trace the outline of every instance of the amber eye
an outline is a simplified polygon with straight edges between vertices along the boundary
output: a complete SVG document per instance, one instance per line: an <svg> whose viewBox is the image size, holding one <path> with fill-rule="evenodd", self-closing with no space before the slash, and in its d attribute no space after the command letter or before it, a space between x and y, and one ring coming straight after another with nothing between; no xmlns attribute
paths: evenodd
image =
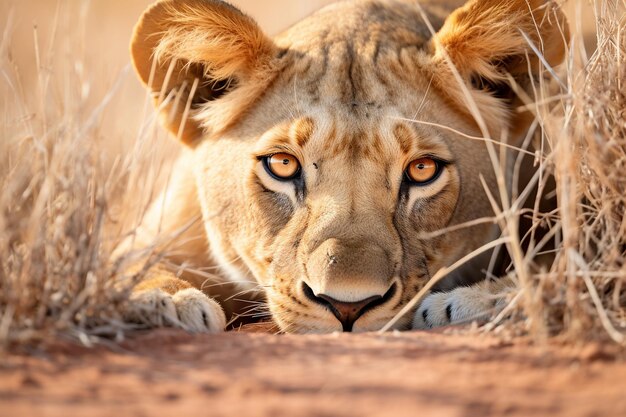
<svg viewBox="0 0 626 417"><path fill-rule="evenodd" d="M300 164L296 157L292 155L284 153L278 153L264 158L265 168L271 175L280 180L290 180L296 178L300 172Z"/></svg>
<svg viewBox="0 0 626 417"><path fill-rule="evenodd" d="M431 158L425 157L412 161L406 171L406 174L410 181L418 185L425 185L436 179L440 173L441 167L441 163Z"/></svg>

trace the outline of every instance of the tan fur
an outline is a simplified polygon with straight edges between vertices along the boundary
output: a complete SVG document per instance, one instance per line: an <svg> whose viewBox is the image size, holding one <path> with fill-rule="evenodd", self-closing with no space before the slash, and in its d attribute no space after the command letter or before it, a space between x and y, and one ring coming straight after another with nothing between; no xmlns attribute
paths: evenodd
<svg viewBox="0 0 626 417"><path fill-rule="evenodd" d="M502 83L506 71L521 81L529 75L521 69L529 64L538 76L537 60L520 39L519 29L530 32L529 39L540 42L532 19L537 20L549 64L559 63L564 46L555 24L564 24L559 11L545 13L540 1L472 1L445 19L457 2L423 3L424 10L438 33L434 39L413 0L353 0L330 5L270 41L250 18L220 0L162 0L150 8L138 23L132 44L133 61L142 81L150 87L165 118L164 125L189 146L177 164L173 181L155 202L134 241L126 242L120 250L149 246L167 247L168 273L153 273L137 290L139 294L157 290L169 294L181 324L199 332L213 328L198 318L216 310L208 303L197 303L197 293L189 293L189 284L223 300L230 293L264 295L274 320L286 332L325 332L343 329L324 297L354 306L365 300L380 300L352 324L355 331L380 329L422 288L431 275L497 236L497 227L485 224L432 237L424 236L443 228L492 215L479 177L495 190L496 179L484 144L436 127L409 121L415 119L446 126L469 135L481 135L470 105L477 105L492 131L524 132L520 119L510 117L512 104L471 83L476 78ZM427 155L447 162L439 179L420 187L408 184L403 173L411 161ZM264 169L262 157L287 152L300 160L302 179L281 183ZM450 281L472 282L481 279L489 254L449 277ZM210 285L192 268L203 268L219 275ZM474 102L460 95L462 81ZM396 325L406 329L412 320L407 316ZM229 305L226 314L242 312ZM455 78L452 67L457 67L462 80ZM461 306L454 311L474 311Z"/></svg>

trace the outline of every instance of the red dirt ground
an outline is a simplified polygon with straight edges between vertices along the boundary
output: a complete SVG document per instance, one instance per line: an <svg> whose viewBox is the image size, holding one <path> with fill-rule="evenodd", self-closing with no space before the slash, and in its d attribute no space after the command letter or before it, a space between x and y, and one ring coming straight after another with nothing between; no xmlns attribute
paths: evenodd
<svg viewBox="0 0 626 417"><path fill-rule="evenodd" d="M340 416L535 416L595 417L626 416L626 362L619 350L589 346L578 349L564 348L553 345L541 348L524 341L506 343L487 336L419 332L352 335L300 336L234 332L217 335L191 335L173 330L159 330L132 338L116 351L103 348L87 349L63 343L44 352L6 356L0 360L0 417L39 416L213 416L317 416L321 417Z"/></svg>

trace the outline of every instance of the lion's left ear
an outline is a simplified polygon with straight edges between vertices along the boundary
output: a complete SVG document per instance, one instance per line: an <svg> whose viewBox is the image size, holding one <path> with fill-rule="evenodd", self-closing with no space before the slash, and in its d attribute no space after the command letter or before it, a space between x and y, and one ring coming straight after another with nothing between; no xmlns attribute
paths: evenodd
<svg viewBox="0 0 626 417"><path fill-rule="evenodd" d="M556 66L563 61L569 35L567 22L564 15L556 5L551 2L543 0L471 0L463 6L453 12L433 39L434 59L436 73L450 76L447 55L466 83L482 89L505 84L508 73L515 78L541 74L543 68L541 61L531 46L531 42L550 66Z"/></svg>

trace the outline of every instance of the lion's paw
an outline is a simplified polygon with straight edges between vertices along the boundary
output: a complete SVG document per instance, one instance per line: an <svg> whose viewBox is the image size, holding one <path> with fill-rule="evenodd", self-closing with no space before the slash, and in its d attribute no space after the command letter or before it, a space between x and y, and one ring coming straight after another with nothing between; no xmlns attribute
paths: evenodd
<svg viewBox="0 0 626 417"><path fill-rule="evenodd" d="M160 289L155 289L137 292L131 296L130 307L126 314L126 320L137 322L153 327L161 327L165 326L178 327L191 332L208 332L213 333L222 331L226 326L226 319L223 311L219 304L197 289L189 288L171 295Z"/></svg>
<svg viewBox="0 0 626 417"><path fill-rule="evenodd" d="M187 330L195 332L209 332L214 333L223 331L226 326L226 320L225 315L220 305L214 300L208 297L200 291L194 288L190 288L177 292L173 297L174 302L179 320Z"/></svg>
<svg viewBox="0 0 626 417"><path fill-rule="evenodd" d="M449 292L437 293L432 294L426 297L417 310L413 322L413 329L426 329L453 324L459 324L470 321L477 320L483 320L487 318L492 314L498 303L496 298L482 286L476 286L474 287L463 287L457 288Z"/></svg>

